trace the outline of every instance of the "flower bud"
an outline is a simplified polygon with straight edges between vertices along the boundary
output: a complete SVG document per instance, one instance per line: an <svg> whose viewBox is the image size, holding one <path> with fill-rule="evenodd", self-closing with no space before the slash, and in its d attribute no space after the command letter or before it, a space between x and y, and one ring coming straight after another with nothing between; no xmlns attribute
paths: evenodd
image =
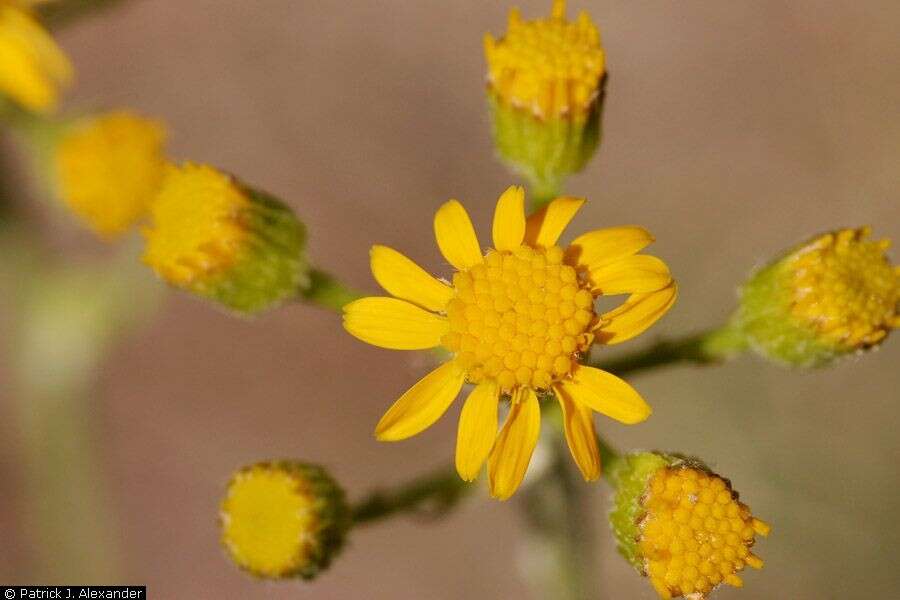
<svg viewBox="0 0 900 600"><path fill-rule="evenodd" d="M665 600L682 596L701 600L722 583L738 587L744 585L738 573L748 566L761 569L764 562L750 551L756 535L767 536L770 530L769 525L753 516L748 506L740 502L729 481L715 474L699 461L666 454L643 452L620 457L607 470L610 480L616 488L615 507L609 517L621 554L643 575L647 576L660 597Z"/></svg>
<svg viewBox="0 0 900 600"><path fill-rule="evenodd" d="M220 509L220 522L223 546L234 563L254 576L271 579L294 578L312 579L327 567L340 550L350 522L349 511L344 498L344 492L322 467L294 461L260 462L243 468L232 476Z"/></svg>
<svg viewBox="0 0 900 600"><path fill-rule="evenodd" d="M826 365L837 357L877 346L900 321L898 306L900 302L900 268L893 266L886 255L890 240L868 240L869 228L839 230L818 236L793 249L754 274L741 290L741 302L735 323L744 333L754 350L769 359L792 366L809 367Z"/></svg>
<svg viewBox="0 0 900 600"><path fill-rule="evenodd" d="M43 113L52 112L58 104L60 88L66 86L72 78L72 67L68 58L45 29L34 17L28 9L8 0L0 0L0 84L0 92L22 107L33 112Z"/></svg>
<svg viewBox="0 0 900 600"><path fill-rule="evenodd" d="M565 18L565 0L554 0L551 17L523 22L517 9L510 11L506 34L498 40L489 34L485 38L489 106L492 118L494 141L500 157L516 171L526 177L536 194L543 197L554 195L567 175L580 171L592 156L600 137L601 84L605 71L605 56L596 26L584 11L572 23Z"/></svg>
<svg viewBox="0 0 900 600"><path fill-rule="evenodd" d="M127 111L117 111L78 119L62 126L61 132L56 139L53 152L57 192L63 202L94 231L103 238L112 238L126 232L139 219L144 216L152 199L158 191L164 174L165 160L163 149L166 133L163 123L140 117Z"/></svg>
<svg viewBox="0 0 900 600"><path fill-rule="evenodd" d="M168 168L159 193L150 206L151 224L144 232L146 243L144 261L162 278L171 284L245 314L256 313L297 295L309 285L309 268L305 255L305 228L289 208L268 194L245 186L232 177L207 166L188 163L183 166Z"/></svg>

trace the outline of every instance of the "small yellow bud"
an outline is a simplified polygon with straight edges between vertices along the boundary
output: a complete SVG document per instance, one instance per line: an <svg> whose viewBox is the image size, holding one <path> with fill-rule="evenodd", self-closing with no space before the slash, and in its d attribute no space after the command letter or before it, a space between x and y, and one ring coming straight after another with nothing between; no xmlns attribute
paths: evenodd
<svg viewBox="0 0 900 600"><path fill-rule="evenodd" d="M242 469L232 475L220 512L222 542L230 558L241 568L258 577L276 579L299 577L310 579L326 568L340 549L350 521L343 491L321 467L291 461L260 462Z"/></svg>
<svg viewBox="0 0 900 600"><path fill-rule="evenodd" d="M501 158L514 170L526 178L537 196L545 200L557 193L565 176L581 170L591 157L598 143L603 80L605 75L605 55L598 30L587 14L583 13L574 21L566 20L564 0L555 0L549 17L524 22L516 9L510 12L508 31L498 39L489 34L485 37L484 48L487 65L488 96L493 126L494 143Z"/></svg>
<svg viewBox="0 0 900 600"><path fill-rule="evenodd" d="M770 359L794 366L821 366L839 356L867 349L880 344L893 328L900 326L900 269L892 264L885 253L890 242L868 240L869 228L839 230L818 236L794 249L753 275L743 288L737 323L755 350Z"/></svg>
<svg viewBox="0 0 900 600"><path fill-rule="evenodd" d="M498 40L489 34L485 38L485 54L488 66L488 82L492 90L504 103L527 110L541 118L586 114L599 93L599 85L605 71L605 56L598 29L585 12L575 21L567 21L565 13L565 1L555 0L549 17L528 21L521 20L516 9L510 12L509 26L505 35Z"/></svg>
<svg viewBox="0 0 900 600"><path fill-rule="evenodd" d="M305 258L305 229L289 208L272 197L243 185L232 177L207 166L188 163L181 167L169 166L158 195L151 204L151 224L144 232L147 244L143 260L169 283L243 313L255 313L297 295L309 284L308 267Z"/></svg>
<svg viewBox="0 0 900 600"><path fill-rule="evenodd" d="M655 453L636 453L617 459L616 463L608 466L609 477L617 488L615 508L609 517L622 553L651 583L662 600L685 597L701 600L722 583L737 587L744 585L738 573L748 566L761 569L764 561L750 552L757 535L767 536L770 531L769 525L753 516L748 506L740 502L729 481L712 472L699 461Z"/></svg>
<svg viewBox="0 0 900 600"><path fill-rule="evenodd" d="M166 132L162 123L143 118L126 111L118 111L80 119L66 126L55 147L55 162L58 191L64 203L101 237L110 238L121 235L145 214L152 199L159 190L165 167L163 148Z"/></svg>
<svg viewBox="0 0 900 600"><path fill-rule="evenodd" d="M34 18L28 9L8 0L0 0L0 91L21 106L34 112L47 113L55 110L59 100L60 89L72 80L72 67L67 57L40 23Z"/></svg>

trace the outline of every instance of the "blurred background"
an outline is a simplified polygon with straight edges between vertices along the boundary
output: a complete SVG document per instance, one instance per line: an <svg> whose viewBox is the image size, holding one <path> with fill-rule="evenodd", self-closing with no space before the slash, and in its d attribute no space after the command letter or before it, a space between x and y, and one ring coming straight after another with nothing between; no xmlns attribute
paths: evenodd
<svg viewBox="0 0 900 600"><path fill-rule="evenodd" d="M497 195L515 181L493 157L484 94L483 33L504 31L507 2L223 1L162 2L130 0L59 30L58 38L77 66L78 79L69 108L131 107L169 122L173 156L211 163L285 199L310 228L310 254L317 264L365 292L377 289L368 271L368 248L375 241L399 248L435 273L446 273L432 237L431 219L439 203L453 196L465 202L485 237ZM570 14L587 8L602 31L609 69L602 147L583 175L571 178L567 192L590 198L569 233L610 225L641 223L658 236L652 253L664 258L681 284L680 302L658 326L621 350L632 351L660 338L716 325L730 314L737 285L753 266L811 234L841 226L872 224L876 235L900 240L900 5L895 1L571 1ZM147 585L153 598L455 599L529 597L519 573L521 520L514 504L473 497L447 519L432 524L403 518L354 532L344 555L315 583L255 583L225 559L217 541L216 509L228 477L236 467L268 457L295 457L326 464L356 499L374 485L388 485L450 461L459 404L434 429L400 444L377 444L371 432L382 412L426 369L426 358L367 347L341 331L338 315L303 305L290 305L253 321L236 319L186 295L170 292L156 316L114 347L99 371L90 404L90 435L105 472L86 484L103 492L114 516L106 534L119 549L109 563L115 582ZM715 368L677 367L631 378L655 409L654 417L637 428L598 419L598 430L621 448L656 448L697 454L730 479L756 513L773 524L773 535L756 546L766 569L746 574L744 590L719 590L717 598L888 598L900 596L900 479L897 475L900 341L893 339L878 352L812 374L785 371L749 357ZM0 359L0 581L38 584L46 548L37 548L27 514L22 431L8 371L10 343ZM36 222L55 254L65 259L104 252L90 235L55 216L26 177L20 159L7 143L2 162L17 168L15 206ZM604 520L609 490L603 482L592 486L599 548L593 563L603 598L654 599L656 594L616 553ZM0 303L4 342L19 318L7 289ZM528 17L547 14L550 0L518 2Z"/></svg>

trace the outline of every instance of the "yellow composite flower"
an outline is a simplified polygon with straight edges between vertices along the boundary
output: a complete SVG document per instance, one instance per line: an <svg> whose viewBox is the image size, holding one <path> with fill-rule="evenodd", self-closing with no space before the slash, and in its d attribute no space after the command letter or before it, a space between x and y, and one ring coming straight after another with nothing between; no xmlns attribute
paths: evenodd
<svg viewBox="0 0 900 600"><path fill-rule="evenodd" d="M54 111L58 103L60 89L68 84L72 77L72 67L67 56L56 44L50 35L23 4L9 0L0 0L0 91L25 108L35 112L44 113Z"/></svg>
<svg viewBox="0 0 900 600"><path fill-rule="evenodd" d="M371 248L371 266L375 279L392 297L365 297L346 305L343 326L355 337L379 347L404 350L444 347L453 357L419 381L388 410L375 429L379 441L403 440L428 428L446 411L466 382L475 385L463 406L458 429L456 467L463 480L472 481L487 460L492 495L503 500L511 496L524 478L540 429L540 398L555 396L561 406L568 446L586 481L600 477L600 462L592 416L594 410L629 425L648 418L652 410L630 385L611 374L581 363L593 344L619 344L643 332L667 312L676 299L677 288L665 263L656 257L637 254L654 240L645 229L634 226L599 229L579 236L565 249L558 245L559 236L586 200L560 196L526 219L523 188L511 187L499 197L493 223L494 248L483 253L466 210L456 199L447 202L435 213L434 228L440 252L456 270L450 283L434 278L401 253L384 245ZM593 300L601 295L629 295L619 307L597 315ZM510 400L510 412L498 434L498 409L501 398Z"/></svg>

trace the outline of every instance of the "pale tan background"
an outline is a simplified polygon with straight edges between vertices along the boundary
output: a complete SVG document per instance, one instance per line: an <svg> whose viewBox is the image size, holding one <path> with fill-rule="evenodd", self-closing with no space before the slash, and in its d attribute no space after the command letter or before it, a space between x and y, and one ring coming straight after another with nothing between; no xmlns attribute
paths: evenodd
<svg viewBox="0 0 900 600"><path fill-rule="evenodd" d="M485 113L481 35L505 28L506 2L135 0L64 30L60 37L80 72L71 106L133 106L170 123L173 155L215 164L285 198L311 228L310 253L319 264L364 290L376 290L367 270L367 248L374 242L393 244L438 273L446 272L432 240L431 217L438 204L451 196L466 201L480 230L487 232L494 199L513 180L493 158ZM574 229L640 222L658 235L654 252L668 261L681 284L681 300L654 332L629 346L632 350L661 335L686 332L716 323L728 314L736 284L755 263L808 234L836 226L872 223L878 234L900 239L900 5L895 1L573 1L571 9L588 8L601 27L610 71L603 147L585 174L572 179L569 191L590 198ZM357 532L335 567L313 584L258 585L221 558L214 517L224 481L236 466L267 457L290 456L326 463L356 497L374 483L390 483L448 461L452 454L457 407L427 434L397 445L377 444L370 433L380 414L425 368L412 357L365 346L342 332L337 315L293 305L250 323L236 320L173 292L157 321L119 349L103 372L94 412L120 518L125 582L148 584L153 598L459 599L528 597L517 575L519 529L515 504L475 499L443 523L428 525L402 520ZM630 429L602 419L599 430L621 446L680 450L701 455L730 478L756 512L774 523L774 535L757 546L767 568L747 575L744 591L723 591L718 598L885 599L900 597L900 482L897 475L900 341L893 339L880 352L812 376L779 370L750 358L717 369L678 368L632 380L656 410L648 423ZM25 533L18 528L14 434L0 441L2 536L0 578L14 581L27 561ZM601 547L594 563L608 599L653 599L656 594L616 556L602 520L608 488L594 486ZM61 249L93 246L89 238L62 233ZM550 1L520 3L527 16L546 12Z"/></svg>

